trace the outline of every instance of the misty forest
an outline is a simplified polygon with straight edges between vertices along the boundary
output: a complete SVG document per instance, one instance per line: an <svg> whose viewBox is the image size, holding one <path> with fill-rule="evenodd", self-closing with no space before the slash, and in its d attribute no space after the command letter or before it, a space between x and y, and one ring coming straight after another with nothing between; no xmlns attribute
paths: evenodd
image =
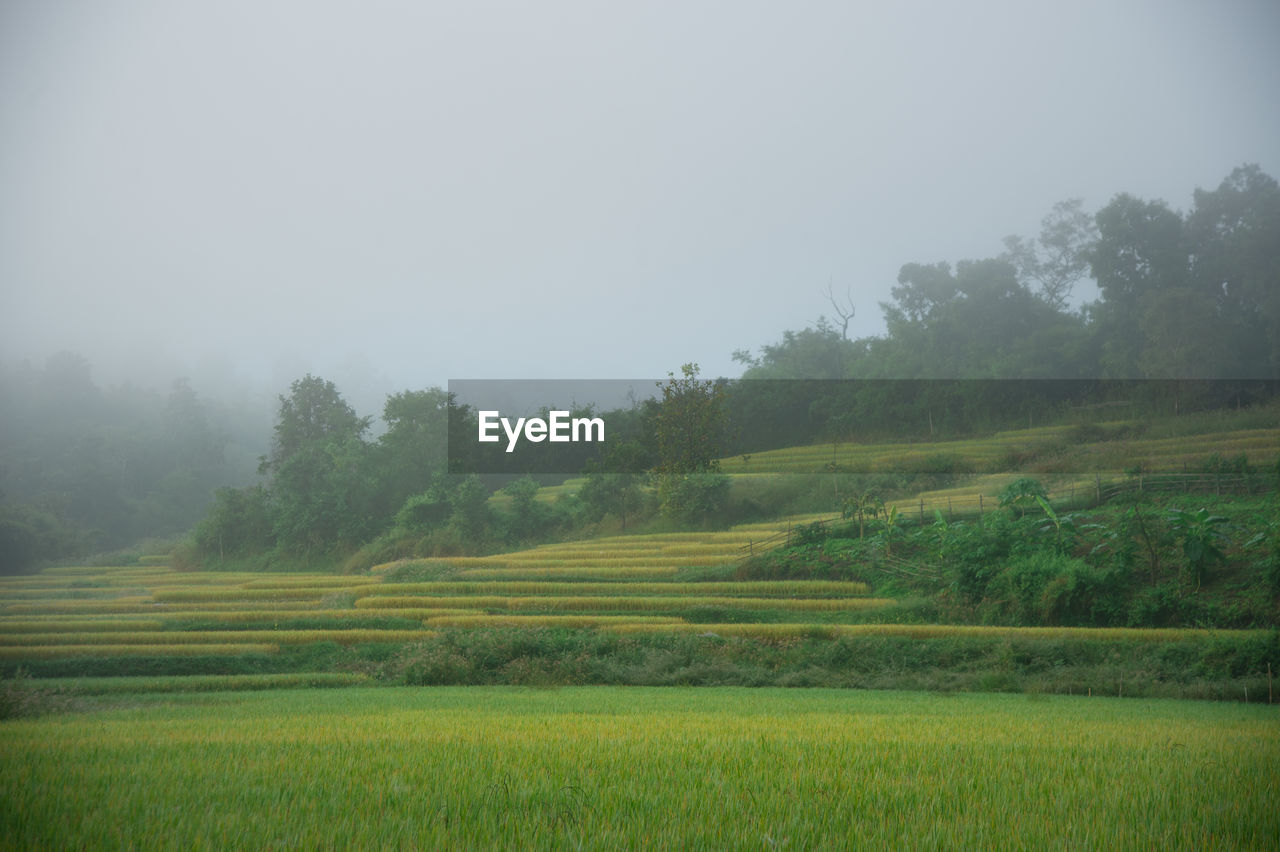
<svg viewBox="0 0 1280 852"><path fill-rule="evenodd" d="M0 566L13 573L65 560L108 560L158 550L185 566L366 570L375 563L408 556L475 555L584 534L584 528L610 518L623 529L647 522L681 525L723 524L790 511L840 511L838 493L773 495L774 502L734 498L724 481L690 496L684 513L641 484L640 474L662 466L658 401L611 414L612 454L629 453L628 474L597 474L560 500L533 499L547 479L447 475L448 395L440 388L405 390L388 397L381 412L355 412L332 382L307 374L278 396L273 425L246 393L207 397L181 379L164 391L127 385L100 388L85 357L65 351L40 364L11 363L0 374ZM744 369L740 381L718 383L731 421L712 448L719 458L826 440L839 433L851 440L908 438L925 422L883 399L854 410L836 400L802 406L762 379L1278 379L1280 371L1280 186L1256 166L1242 166L1211 190L1196 189L1190 211L1121 193L1094 213L1072 199L1052 206L1038 234L1006 237L1004 254L986 259L904 263L883 312L884 334L851 340L846 329L858 305L831 285L803 297L826 301L823 315L807 328L782 332L781 340L733 354ZM1004 411L1005 422L935 424L952 438L1025 422L1027 413Z"/></svg>

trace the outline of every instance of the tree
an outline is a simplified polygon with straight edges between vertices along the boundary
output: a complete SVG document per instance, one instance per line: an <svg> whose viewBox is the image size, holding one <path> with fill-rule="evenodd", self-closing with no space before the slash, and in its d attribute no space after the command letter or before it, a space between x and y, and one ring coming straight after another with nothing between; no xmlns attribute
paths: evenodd
<svg viewBox="0 0 1280 852"><path fill-rule="evenodd" d="M1191 577L1195 582L1195 589L1199 589L1211 566L1225 558L1222 547L1229 543L1224 530L1227 525L1227 518L1211 514L1203 507L1194 513L1176 508L1169 510L1168 521L1175 535L1181 540Z"/></svg>
<svg viewBox="0 0 1280 852"><path fill-rule="evenodd" d="M1103 373L1106 378L1135 378L1144 375L1141 367L1144 338L1141 327L1142 317L1155 293L1184 286L1189 260L1184 238L1182 217L1163 202L1146 202L1122 193L1096 215L1100 235L1090 257L1091 268L1103 298L1094 313L1095 329L1103 341Z"/></svg>
<svg viewBox="0 0 1280 852"><path fill-rule="evenodd" d="M865 361L875 372L858 378L948 378L1045 377L1062 375L1063 367L1054 359L1032 358L1048 336L1059 337L1072 320L1036 297L1019 280L1015 264L1006 257L959 261L953 271L948 263L925 265L913 263L902 266L892 303L882 303L889 337L873 344Z"/></svg>
<svg viewBox="0 0 1280 852"><path fill-rule="evenodd" d="M447 466L448 394L439 388L417 391L406 391L388 396L384 406L383 419L388 428L378 441L375 451L378 505L381 512L388 513L400 506L412 495L422 493L437 475L445 471Z"/></svg>
<svg viewBox="0 0 1280 852"><path fill-rule="evenodd" d="M952 303L958 296L958 289L949 264L941 262L930 265L910 263L901 266L897 284L891 288L893 303L880 303L891 335L897 329L907 325L928 326L946 306Z"/></svg>
<svg viewBox="0 0 1280 852"><path fill-rule="evenodd" d="M260 464L260 473L275 475L291 459L308 447L332 443L340 443L354 439L360 440L370 424L370 418L361 418L343 399L332 382L307 374L304 378L291 383L289 397L279 396L280 407L270 454Z"/></svg>
<svg viewBox="0 0 1280 852"><path fill-rule="evenodd" d="M195 528L193 540L200 553L206 557L216 557L220 563L228 558L264 552L274 546L273 509L268 494L260 485L242 489L224 488L217 490L213 506L205 517Z"/></svg>
<svg viewBox="0 0 1280 852"><path fill-rule="evenodd" d="M1138 369L1144 377L1174 379L1208 379L1222 376L1229 359L1230 344L1226 337L1218 307L1207 295L1189 287L1175 287L1155 291L1146 297L1138 321L1141 344L1138 357Z"/></svg>
<svg viewBox="0 0 1280 852"><path fill-rule="evenodd" d="M707 522L725 505L728 493L728 479L719 473L719 457L723 454L726 424L723 388L711 380L699 380L697 364L687 363L681 367L681 379L669 373L668 381L661 385L663 396L653 415L652 430L656 449L659 503L665 515L687 522L697 521Z"/></svg>
<svg viewBox="0 0 1280 852"><path fill-rule="evenodd" d="M869 492L864 493L846 498L843 504L842 518L856 517L859 527L859 539L864 538L866 518L876 518L884 503L877 497Z"/></svg>
<svg viewBox="0 0 1280 852"><path fill-rule="evenodd" d="M527 475L518 479L513 480L502 487L501 491L511 498L511 513L510 533L516 541L523 540L535 532L537 525L535 498L541 486L532 476Z"/></svg>
<svg viewBox="0 0 1280 852"><path fill-rule="evenodd" d="M642 473L644 458L643 449L636 442L621 442L610 447L606 453L603 465L590 465L587 472L587 481L577 494L584 506L585 515L589 520L598 521L609 515L618 515L623 531L627 526L627 518L642 507L644 495L642 489L646 476Z"/></svg>
<svg viewBox="0 0 1280 852"><path fill-rule="evenodd" d="M783 332L783 340L779 343L763 346L759 357L753 357L746 349L733 353L734 360L745 365L744 379L843 379L851 377L853 366L866 349L866 341L849 341L822 316L813 328Z"/></svg>
<svg viewBox="0 0 1280 852"><path fill-rule="evenodd" d="M686 525L707 527L718 522L728 504L730 481L726 475L716 472L698 472L683 475L664 477L659 482L659 499L662 511L665 515Z"/></svg>
<svg viewBox="0 0 1280 852"><path fill-rule="evenodd" d="M1280 378L1280 184L1254 164L1237 168L1214 191L1195 190L1195 207L1185 220L1185 235L1191 250L1189 282L1199 296L1212 301L1219 321L1218 336L1226 355L1220 374L1241 377Z"/></svg>
<svg viewBox="0 0 1280 852"><path fill-rule="evenodd" d="M488 489L485 488L478 475L470 474L459 483L451 495L453 510L450 523L464 537L466 546L472 548L486 538L489 525Z"/></svg>
<svg viewBox="0 0 1280 852"><path fill-rule="evenodd" d="M432 484L426 491L408 498L395 514L395 528L420 536L443 526L448 520L453 509L450 492L443 475L436 475Z"/></svg>
<svg viewBox="0 0 1280 852"><path fill-rule="evenodd" d="M1040 501L1047 499L1047 493L1043 485L1039 480L1032 477L1020 477L1007 485L1000 494L999 503L1000 507L1008 507L1015 516L1022 517L1032 506L1041 505Z"/></svg>
<svg viewBox="0 0 1280 852"><path fill-rule="evenodd" d="M660 384L663 396L653 415L652 429L657 455L656 472L662 475L676 475L719 470L718 458L723 454L726 424L723 389L710 379L699 379L697 364L687 363L681 366L682 376L677 378L670 372L666 384Z"/></svg>
<svg viewBox="0 0 1280 852"><path fill-rule="evenodd" d="M289 397L280 396L280 410L270 455L262 460L259 471L270 476L270 491L276 507L275 532L278 543L293 554L304 556L329 552L336 544L355 545L372 533L375 521L371 503L374 488L367 476L368 447L363 438L370 419L358 417L330 382L308 375L292 384Z"/></svg>
<svg viewBox="0 0 1280 852"><path fill-rule="evenodd" d="M840 324L840 333L842 341L848 339L847 331L849 322L855 314L855 308L852 298L851 291L847 289L843 301L838 300L834 297L832 285L829 284L825 294L833 309Z"/></svg>
<svg viewBox="0 0 1280 852"><path fill-rule="evenodd" d="M1038 239L1025 240L1017 236L1005 237L1006 257L1017 267L1020 276L1037 282L1039 286L1038 296L1056 310L1064 310L1074 285L1089 272L1089 254L1098 238L1098 228L1092 216L1083 210L1083 200L1077 198L1056 203L1051 212L1041 220L1041 231Z"/></svg>

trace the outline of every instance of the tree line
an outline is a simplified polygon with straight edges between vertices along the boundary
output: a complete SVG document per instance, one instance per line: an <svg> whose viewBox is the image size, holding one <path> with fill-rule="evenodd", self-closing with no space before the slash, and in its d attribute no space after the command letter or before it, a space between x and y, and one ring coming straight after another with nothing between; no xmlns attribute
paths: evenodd
<svg viewBox="0 0 1280 852"><path fill-rule="evenodd" d="M813 328L785 332L780 342L734 355L744 366L744 378L900 379L905 378L1086 378L1135 379L1280 378L1280 185L1256 165L1238 167L1214 190L1196 189L1192 209L1184 214L1161 202L1120 194L1091 216L1078 200L1059 203L1045 218L1037 238L1008 237L1000 256L955 263L905 263L888 302L881 303L886 334L849 341L843 331L855 306L832 300L843 329L823 317ZM1092 278L1098 297L1072 308L1072 289Z"/></svg>
<svg viewBox="0 0 1280 852"><path fill-rule="evenodd" d="M267 450L245 451L269 442L236 432L183 382L163 396L128 388L103 391L93 386L85 359L63 353L40 370L24 367L3 373L0 443L0 563L8 570L195 528L181 554L193 564L331 564L427 553L461 553L534 541L609 517L625 525L651 513L686 522L713 522L729 500L727 481L715 472L714 458L824 439L956 435L1053 417L1067 406L1097 401L1124 383L1095 380L1168 380L1138 394L1151 407L1240 404L1271 394L1280 375L1280 185L1256 166L1242 166L1211 191L1196 190L1190 212L1122 194L1091 216L1077 200L1055 205L1035 238L1007 237L1002 255L978 260L904 264L883 310L885 334L848 340L852 302L831 302L837 313L757 351L734 353L744 370L741 381L706 380L689 364L663 386L662 397L608 413L609 441L572 465L590 476L576 496L538 500L538 490L564 477L526 476L506 458L501 478L447 474L475 433L474 416L437 387L389 395L381 413L385 431L371 438L372 417L357 414L330 381L307 375L282 395ZM1098 297L1073 308L1073 290L1090 278ZM1232 386L1186 380L1245 379ZM476 459L462 461L462 469L481 471Z"/></svg>

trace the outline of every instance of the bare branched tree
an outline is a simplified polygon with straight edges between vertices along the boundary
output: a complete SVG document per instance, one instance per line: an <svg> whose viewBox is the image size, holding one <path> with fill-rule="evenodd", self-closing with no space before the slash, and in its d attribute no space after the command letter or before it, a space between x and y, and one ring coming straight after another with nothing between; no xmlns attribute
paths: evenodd
<svg viewBox="0 0 1280 852"><path fill-rule="evenodd" d="M825 295L832 306L836 317L839 321L842 338L847 340L847 332L848 324L855 314L855 307L852 299L851 290L847 289L843 300L837 300L833 292L833 285L829 282Z"/></svg>

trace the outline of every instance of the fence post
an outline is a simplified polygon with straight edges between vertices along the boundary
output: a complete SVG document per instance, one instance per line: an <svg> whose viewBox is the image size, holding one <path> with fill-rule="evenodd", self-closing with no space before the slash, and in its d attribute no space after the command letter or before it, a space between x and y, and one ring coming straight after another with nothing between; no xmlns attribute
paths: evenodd
<svg viewBox="0 0 1280 852"><path fill-rule="evenodd" d="M983 502L983 496L980 492L978 496L979 498L979 509L980 519L984 517Z"/></svg>
<svg viewBox="0 0 1280 852"><path fill-rule="evenodd" d="M954 511L952 505L952 500L950 495L948 495L948 514L951 521L954 521Z"/></svg>
<svg viewBox="0 0 1280 852"><path fill-rule="evenodd" d="M924 522L924 502L922 497L919 504L919 514L920 524L923 528Z"/></svg>

